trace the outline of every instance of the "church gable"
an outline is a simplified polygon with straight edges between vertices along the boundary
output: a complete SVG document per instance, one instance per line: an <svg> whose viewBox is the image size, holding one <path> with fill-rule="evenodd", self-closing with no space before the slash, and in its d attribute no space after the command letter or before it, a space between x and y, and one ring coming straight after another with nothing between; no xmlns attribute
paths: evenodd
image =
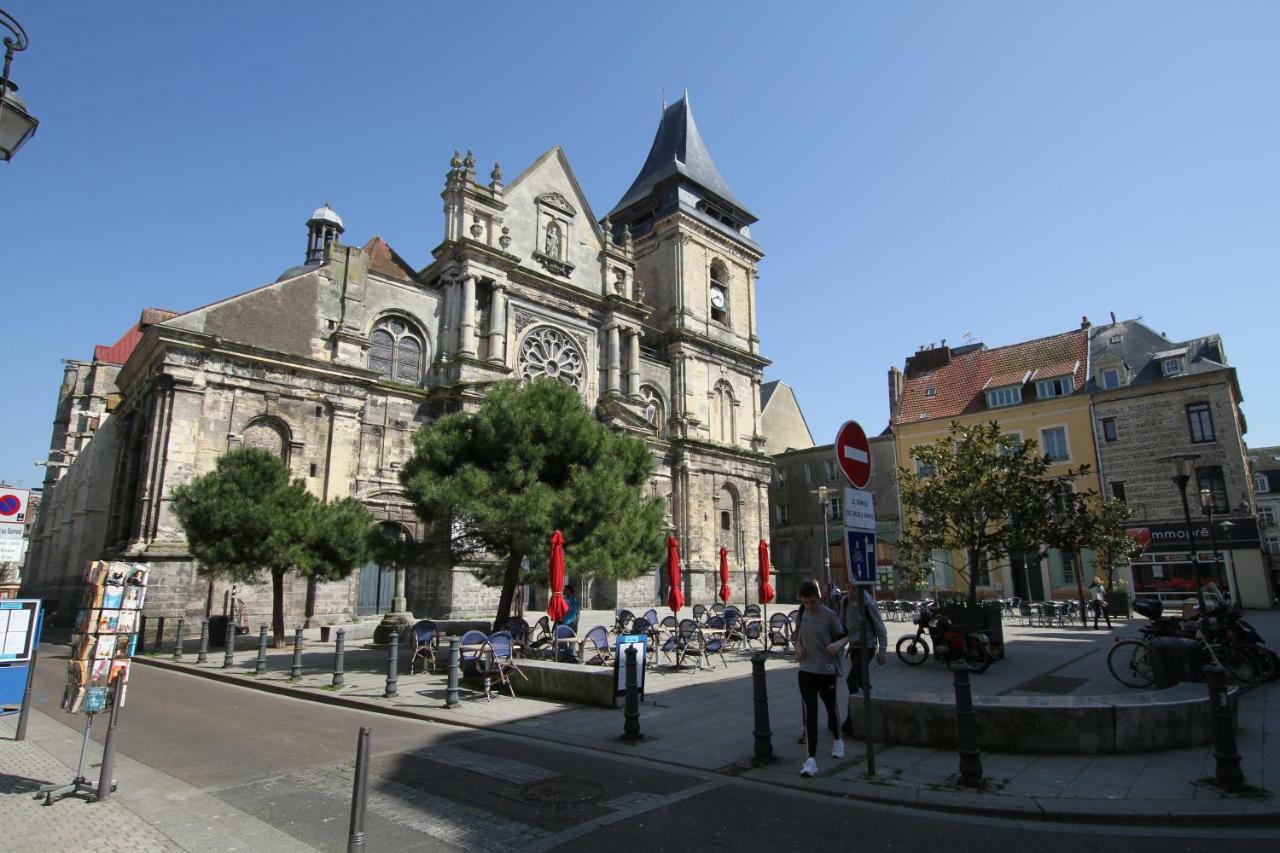
<svg viewBox="0 0 1280 853"><path fill-rule="evenodd" d="M162 326L218 336L225 341L307 358L325 355L318 336L317 323L323 314L322 303L330 285L329 280L315 271L306 272L199 308L164 322Z"/></svg>
<svg viewBox="0 0 1280 853"><path fill-rule="evenodd" d="M546 153L507 187L504 200L507 205L504 222L510 229L511 244L508 251L520 257L522 266L597 295L604 293L600 273L601 236L593 214L561 149L557 146Z"/></svg>

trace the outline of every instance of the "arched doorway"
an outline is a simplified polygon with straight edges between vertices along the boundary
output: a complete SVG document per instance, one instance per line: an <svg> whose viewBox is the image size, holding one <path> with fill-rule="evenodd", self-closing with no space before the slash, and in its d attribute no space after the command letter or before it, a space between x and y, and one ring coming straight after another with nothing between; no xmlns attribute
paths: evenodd
<svg viewBox="0 0 1280 853"><path fill-rule="evenodd" d="M366 616L375 615L391 611L395 593L396 566L392 562L382 563L375 560L362 567L360 571L356 608L356 616ZM391 542L400 541L409 538L409 533L402 523L391 521L385 521L378 524L380 532Z"/></svg>

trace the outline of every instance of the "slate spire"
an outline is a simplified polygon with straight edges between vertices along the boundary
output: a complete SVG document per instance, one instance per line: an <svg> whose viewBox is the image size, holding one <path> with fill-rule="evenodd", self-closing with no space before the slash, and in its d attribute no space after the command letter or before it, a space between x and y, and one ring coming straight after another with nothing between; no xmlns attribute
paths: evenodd
<svg viewBox="0 0 1280 853"><path fill-rule="evenodd" d="M687 89L682 98L664 109L650 152L638 176L611 213L615 221L619 221L618 214L655 194L660 187L674 179L714 204L730 208L730 212L746 226L758 219L740 202L718 170L699 132L691 111Z"/></svg>

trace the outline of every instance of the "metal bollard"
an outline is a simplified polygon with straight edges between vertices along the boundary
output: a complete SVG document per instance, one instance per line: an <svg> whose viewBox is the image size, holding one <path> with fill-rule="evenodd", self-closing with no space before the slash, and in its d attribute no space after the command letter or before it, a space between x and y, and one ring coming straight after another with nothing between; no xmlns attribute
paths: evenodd
<svg viewBox="0 0 1280 853"><path fill-rule="evenodd" d="M201 620L201 626L200 645L197 657L197 663L207 663L209 642L209 620L206 618Z"/></svg>
<svg viewBox="0 0 1280 853"><path fill-rule="evenodd" d="M302 676L302 665L303 629L300 625L295 628L294 649L290 675L290 680L295 681Z"/></svg>
<svg viewBox="0 0 1280 853"><path fill-rule="evenodd" d="M984 784L983 771L978 744L978 728L972 698L968 665L962 660L951 662L956 702L957 737L959 760L960 784L980 788Z"/></svg>
<svg viewBox="0 0 1280 853"><path fill-rule="evenodd" d="M172 656L172 660L179 661L182 659L183 645L183 640L185 617L180 616L178 619Z"/></svg>
<svg viewBox="0 0 1280 853"><path fill-rule="evenodd" d="M757 653L751 657L754 707L754 760L758 763L772 762L775 758L772 746L765 669L765 654Z"/></svg>
<svg viewBox="0 0 1280 853"><path fill-rule="evenodd" d="M145 614L139 614L137 630L136 654L140 655L145 654L147 617Z"/></svg>
<svg viewBox="0 0 1280 853"><path fill-rule="evenodd" d="M225 648L223 663L222 668L227 669L232 667L234 655L235 625L229 620L227 626Z"/></svg>
<svg viewBox="0 0 1280 853"><path fill-rule="evenodd" d="M118 716L120 704L119 684L117 684L109 717L108 729L105 737L102 758L100 765L100 774L95 794L96 801L105 801L115 789L115 783L113 779L114 767L114 741L118 726Z"/></svg>
<svg viewBox="0 0 1280 853"><path fill-rule="evenodd" d="M1210 699L1210 709L1214 740L1214 755L1216 762L1216 780L1224 786L1238 786L1244 782L1240 756L1237 748L1235 719L1232 712L1225 670L1216 664L1210 664L1204 668Z"/></svg>
<svg viewBox="0 0 1280 853"><path fill-rule="evenodd" d="M345 628L339 628L336 634L336 638L334 664L332 680L332 686L336 687L340 687L344 685L345 632Z"/></svg>
<svg viewBox="0 0 1280 853"><path fill-rule="evenodd" d="M454 709L460 705L459 694L460 672L460 641L459 637L452 637L449 643L449 665L445 707Z"/></svg>
<svg viewBox="0 0 1280 853"><path fill-rule="evenodd" d="M150 654L158 654L162 653L162 640L164 633L165 623L166 617L162 615L157 618L157 628L153 645L150 650Z"/></svg>
<svg viewBox="0 0 1280 853"><path fill-rule="evenodd" d="M384 692L384 697L390 698L398 695L398 658L399 636L398 630L391 633L388 655L388 665L386 681Z"/></svg>
<svg viewBox="0 0 1280 853"><path fill-rule="evenodd" d="M264 673L267 668L268 625L261 623L258 642L258 649L254 673L259 674Z"/></svg>
<svg viewBox="0 0 1280 853"><path fill-rule="evenodd" d="M636 742L644 738L641 732L638 703L638 683L637 654L635 646L628 646L625 653L626 663L625 700L623 741L630 742Z"/></svg>
<svg viewBox="0 0 1280 853"><path fill-rule="evenodd" d="M354 853L365 850L365 832L364 828L367 802L367 785L371 732L371 727L362 726L359 733L353 787L351 813L349 827L348 853Z"/></svg>

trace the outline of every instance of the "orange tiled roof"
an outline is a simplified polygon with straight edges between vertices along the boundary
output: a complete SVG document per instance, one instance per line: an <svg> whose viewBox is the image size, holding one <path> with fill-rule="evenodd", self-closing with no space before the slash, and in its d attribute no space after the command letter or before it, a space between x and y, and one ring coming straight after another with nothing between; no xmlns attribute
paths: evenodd
<svg viewBox="0 0 1280 853"><path fill-rule="evenodd" d="M983 389L1017 383L1031 372L1040 378L1072 374L1076 390L1084 388L1087 356L1088 329L1076 330L994 349L979 349L951 357L948 362L934 369L916 373L904 379L902 396L894 423L901 424L988 411Z"/></svg>
<svg viewBox="0 0 1280 853"><path fill-rule="evenodd" d="M414 271L411 266L392 249L388 243L379 236L374 236L361 249L369 257L369 268L378 273L393 278L409 281L414 280Z"/></svg>
<svg viewBox="0 0 1280 853"><path fill-rule="evenodd" d="M123 365L140 342L147 327L179 315L177 312L156 308L147 308L141 313L139 321L128 330L112 346L96 345L94 352L94 360L114 364Z"/></svg>

